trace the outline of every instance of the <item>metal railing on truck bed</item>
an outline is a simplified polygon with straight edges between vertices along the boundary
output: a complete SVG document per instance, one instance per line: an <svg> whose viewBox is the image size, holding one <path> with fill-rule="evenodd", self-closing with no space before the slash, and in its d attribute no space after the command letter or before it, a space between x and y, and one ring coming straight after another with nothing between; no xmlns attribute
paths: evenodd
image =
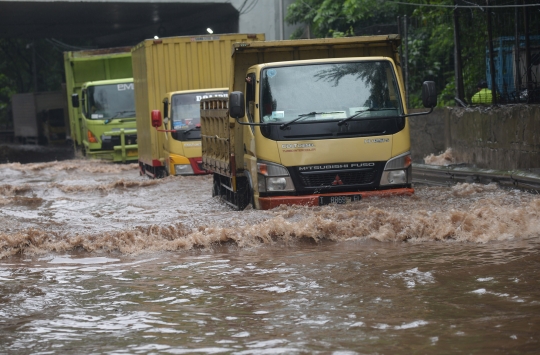
<svg viewBox="0 0 540 355"><path fill-rule="evenodd" d="M207 170L231 177L236 175L234 160L234 146L235 142L234 135L229 134L232 132L229 128L235 125L234 119L230 119L228 113L228 98L212 98L201 100L201 126L202 156L203 168Z"/></svg>

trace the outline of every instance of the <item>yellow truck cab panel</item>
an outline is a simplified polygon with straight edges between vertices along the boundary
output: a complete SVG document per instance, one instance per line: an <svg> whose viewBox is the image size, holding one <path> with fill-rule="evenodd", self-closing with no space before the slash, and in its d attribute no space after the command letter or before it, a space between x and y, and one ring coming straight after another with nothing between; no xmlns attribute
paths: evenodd
<svg viewBox="0 0 540 355"><path fill-rule="evenodd" d="M228 94L228 88L216 88L214 89L205 89L177 91L169 93L163 101L163 111L165 116L163 127L165 129L157 129L158 135L163 135L162 144L162 153L165 158L166 171L170 175L208 174L209 172L201 168L201 158L200 121L200 100L208 98L217 97L226 98Z"/></svg>
<svg viewBox="0 0 540 355"><path fill-rule="evenodd" d="M244 145L257 147L257 155L260 159L278 163L288 166L319 164L330 162L344 162L385 161L394 156L410 150L410 144L408 128L408 123L406 129L391 135L379 135L375 138L369 136L365 137L337 139L297 140L276 141L268 139L261 134L261 127L254 127L251 142L247 143L244 135ZM330 63L345 63L364 62L369 59L374 62L386 61L390 63L389 69L385 75L390 76L397 71L394 61L388 57L373 57L369 58L334 58L298 61L287 61L261 64L250 67L247 76L253 75L258 84L262 81L261 76L262 69L271 68L289 67L295 70L299 66L303 66ZM275 100L271 103L276 106L276 110L269 112L265 112L264 103L260 102L262 85L256 85L252 103L248 98L249 84L246 84L246 115L250 121L261 124L261 117L273 115L269 120L279 122L281 117L286 111L277 109L279 105ZM337 120L344 119L355 113L359 107L346 107L340 112L336 112L329 109L330 113L322 112L316 114L314 118L323 120L329 118L333 118ZM396 104L399 96L397 87L391 87L389 91L389 99ZM289 107L291 110L295 110L293 98ZM313 78L313 80L324 80L322 76ZM339 96L333 103L339 103ZM276 70L273 77L279 75ZM293 81L285 84L294 85ZM253 110L251 116L249 110ZM250 132L247 128L244 132Z"/></svg>

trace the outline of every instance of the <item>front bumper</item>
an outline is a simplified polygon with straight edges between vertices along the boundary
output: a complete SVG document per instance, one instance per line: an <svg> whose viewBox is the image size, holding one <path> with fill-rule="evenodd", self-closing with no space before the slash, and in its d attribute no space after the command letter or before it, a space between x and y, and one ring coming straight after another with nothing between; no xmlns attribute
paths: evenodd
<svg viewBox="0 0 540 355"><path fill-rule="evenodd" d="M183 156L175 154L170 154L168 162L168 170L170 175L196 175L207 174L211 173L202 168L202 158L200 157L187 158ZM187 165L191 167L191 168L188 174L177 173L176 168L177 165Z"/></svg>
<svg viewBox="0 0 540 355"><path fill-rule="evenodd" d="M413 188L396 188L393 189L365 191L345 192L318 194L295 196L283 196L259 197L259 205L262 210L266 210L274 208L280 205L296 205L315 206L319 206L320 197L341 196L356 196L360 195L362 199L372 197L410 196L415 193Z"/></svg>
<svg viewBox="0 0 540 355"><path fill-rule="evenodd" d="M122 147L114 147L114 150L91 150L87 151L88 158L92 159L107 160L115 162L119 162L138 161L138 145L130 145L128 146L124 146L124 150Z"/></svg>

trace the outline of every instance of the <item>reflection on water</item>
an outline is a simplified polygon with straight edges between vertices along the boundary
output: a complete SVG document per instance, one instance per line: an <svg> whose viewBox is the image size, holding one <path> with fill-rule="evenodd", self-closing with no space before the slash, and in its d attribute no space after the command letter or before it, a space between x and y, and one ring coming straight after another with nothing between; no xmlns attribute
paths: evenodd
<svg viewBox="0 0 540 355"><path fill-rule="evenodd" d="M73 160L53 163L0 165L0 334L1 353L19 354L148 353L178 354L189 353L287 354L320 353L352 354L379 353L535 353L540 346L540 290L538 286L540 231L540 198L521 191L505 191L494 185L465 184L452 187L418 187L413 197L364 200L351 205L310 208L284 206L271 211L234 212L211 197L211 177L173 177L152 181L138 176L137 166Z"/></svg>

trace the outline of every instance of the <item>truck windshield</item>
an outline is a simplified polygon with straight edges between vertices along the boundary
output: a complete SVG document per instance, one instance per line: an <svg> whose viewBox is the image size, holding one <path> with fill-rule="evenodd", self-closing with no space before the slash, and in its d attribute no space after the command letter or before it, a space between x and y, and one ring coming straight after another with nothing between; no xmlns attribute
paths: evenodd
<svg viewBox="0 0 540 355"><path fill-rule="evenodd" d="M325 120L335 120L339 122L348 118L353 120L370 119L381 117L394 117L403 113L395 73L389 60L340 63L330 63L268 68L263 70L262 75L261 106L261 122L279 122L292 124Z"/></svg>
<svg viewBox="0 0 540 355"><path fill-rule="evenodd" d="M228 91L216 91L214 92L194 93L178 94L172 95L171 112L172 128L176 130L188 130L196 127L200 122L200 101L205 98L218 97L228 98Z"/></svg>
<svg viewBox="0 0 540 355"><path fill-rule="evenodd" d="M118 118L126 118L135 116L135 108L134 85L128 82L129 83L114 84L91 86L87 88L88 101L87 105L87 117L94 120L98 120Z"/></svg>

